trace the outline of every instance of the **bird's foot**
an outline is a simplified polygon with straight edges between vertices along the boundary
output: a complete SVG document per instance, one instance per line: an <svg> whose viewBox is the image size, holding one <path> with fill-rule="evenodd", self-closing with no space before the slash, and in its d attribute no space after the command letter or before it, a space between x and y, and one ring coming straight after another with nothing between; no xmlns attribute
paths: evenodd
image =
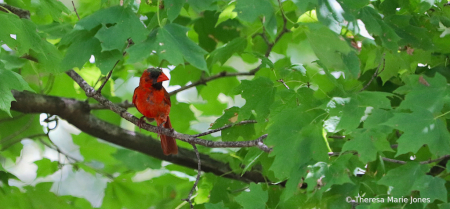
<svg viewBox="0 0 450 209"><path fill-rule="evenodd" d="M141 129L143 125L144 123L145 125L145 116L142 116L139 120L137 125L138 125L140 131L141 133Z"/></svg>
<svg viewBox="0 0 450 209"><path fill-rule="evenodd" d="M157 126L157 132L159 139L162 133L163 124L159 124L161 125Z"/></svg>

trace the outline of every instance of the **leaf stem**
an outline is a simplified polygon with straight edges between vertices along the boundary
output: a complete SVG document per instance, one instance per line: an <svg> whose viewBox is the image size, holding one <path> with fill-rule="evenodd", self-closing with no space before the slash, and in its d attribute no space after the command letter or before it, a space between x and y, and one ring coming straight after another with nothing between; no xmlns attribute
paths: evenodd
<svg viewBox="0 0 450 209"><path fill-rule="evenodd" d="M157 18L159 27L161 27L160 17L159 13L160 15L160 0L157 0Z"/></svg>
<svg viewBox="0 0 450 209"><path fill-rule="evenodd" d="M434 116L434 120L435 120L450 113L450 111L448 111L444 113L435 117Z"/></svg>

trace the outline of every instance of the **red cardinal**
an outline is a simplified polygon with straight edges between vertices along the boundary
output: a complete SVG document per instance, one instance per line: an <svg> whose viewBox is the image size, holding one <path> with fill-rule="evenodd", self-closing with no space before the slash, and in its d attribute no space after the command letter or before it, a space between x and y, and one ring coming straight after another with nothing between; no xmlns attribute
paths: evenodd
<svg viewBox="0 0 450 209"><path fill-rule="evenodd" d="M172 129L171 123L169 118L169 114L171 105L170 97L168 93L162 85L163 81L169 80L167 76L163 73L161 69L151 68L147 68L141 76L139 86L135 89L132 102L140 113L142 113L144 116L140 118L139 126L144 122L144 118L151 122L151 121L156 120L158 128L162 127ZM178 154L178 149L176 143L175 138L158 133L161 139L161 146L165 155L174 154Z"/></svg>

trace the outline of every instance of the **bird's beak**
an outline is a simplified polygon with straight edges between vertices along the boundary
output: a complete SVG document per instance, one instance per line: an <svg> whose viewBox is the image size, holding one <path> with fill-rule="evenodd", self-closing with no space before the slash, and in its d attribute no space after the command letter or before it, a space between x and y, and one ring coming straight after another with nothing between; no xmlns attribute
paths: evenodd
<svg viewBox="0 0 450 209"><path fill-rule="evenodd" d="M157 80L157 83L169 80L169 79L165 74L161 72L161 73Z"/></svg>

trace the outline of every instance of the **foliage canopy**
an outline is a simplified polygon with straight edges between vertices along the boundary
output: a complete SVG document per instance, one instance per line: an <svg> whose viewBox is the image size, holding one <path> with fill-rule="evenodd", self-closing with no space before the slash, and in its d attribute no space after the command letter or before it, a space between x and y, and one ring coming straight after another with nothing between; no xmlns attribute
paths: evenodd
<svg viewBox="0 0 450 209"><path fill-rule="evenodd" d="M163 156L153 133L142 130L86 95L85 89L63 72L74 71L96 90L107 80L101 94L107 99L128 109L132 115L141 116L129 103L139 76L147 67L162 67L171 76L169 89L172 93L171 121L176 132L193 135L232 124L238 124L200 138L213 141L238 142L254 140L267 134L263 142L273 150L269 153L255 147L237 148L209 148L198 145L203 172L192 201L196 208L338 208L365 207L448 208L450 137L448 121L450 117L450 64L450 6L448 1L432 0L166 0L157 1L109 0L80 0L76 2L76 13L70 1L64 3L56 0L6 0L0 6L0 178L0 208L190 208L182 199L187 197L195 180L197 160L190 144L180 141L179 146L184 149L176 156ZM421 198L419 203L389 202L388 198ZM371 205L356 197L374 198L379 203ZM23 172L19 167L24 164L33 165ZM104 78L112 70L111 79ZM82 131L72 130L70 124ZM34 158L28 161L31 151Z"/></svg>

